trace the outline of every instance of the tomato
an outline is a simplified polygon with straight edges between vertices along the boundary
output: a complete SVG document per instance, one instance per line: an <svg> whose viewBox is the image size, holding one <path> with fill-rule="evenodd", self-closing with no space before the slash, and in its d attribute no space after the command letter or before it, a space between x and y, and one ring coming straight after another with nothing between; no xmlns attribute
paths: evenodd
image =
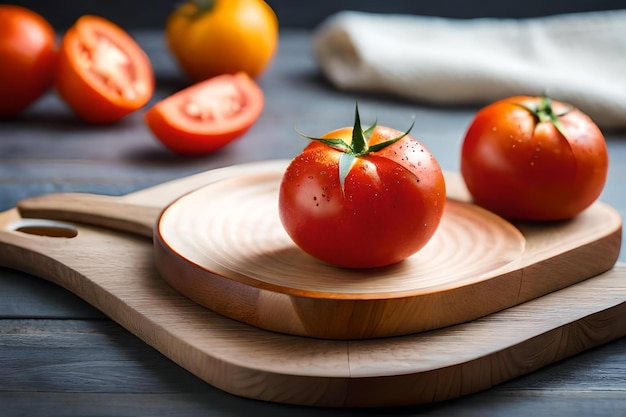
<svg viewBox="0 0 626 417"><path fill-rule="evenodd" d="M168 17L166 24L166 37L170 49L185 73L195 82L223 74L243 71L254 78L258 77L270 63L276 51L278 42L278 21L271 7L262 0L195 0L184 3Z"/></svg>
<svg viewBox="0 0 626 417"><path fill-rule="evenodd" d="M107 19L90 15L83 15L64 34L60 50L59 65L55 86L59 94L83 121L100 124L111 123L144 106L152 96L154 89L154 76L150 60L142 49L127 32Z"/></svg>
<svg viewBox="0 0 626 417"><path fill-rule="evenodd" d="M51 25L40 15L28 9L18 6L5 4L0 6L0 117L11 117L15 116L43 95L52 86L55 64L57 55L56 48L55 33Z"/></svg>
<svg viewBox="0 0 626 417"><path fill-rule="evenodd" d="M149 109L144 116L145 122L156 137L168 148L174 152L184 155L202 155L223 147L245 133L260 116L264 103L263 91L246 73L241 72L236 74L226 74L214 77L186 88L162 100Z"/></svg>
<svg viewBox="0 0 626 417"><path fill-rule="evenodd" d="M425 246L437 229L445 206L446 192L443 174L438 162L424 145L409 135L388 127L375 125L363 131L359 119L357 110L354 128L346 127L326 133L320 139L316 138L288 165L281 182L279 192L279 216L286 232L303 251L325 262L339 267L356 268L380 267L400 262Z"/></svg>
<svg viewBox="0 0 626 417"><path fill-rule="evenodd" d="M519 220L548 221L572 218L589 206L599 197L605 184L608 170L608 152L603 135L598 127L586 114L567 104L544 97L533 97L522 96L509 98L490 104L478 112L466 132L462 146L461 159L461 171L468 189L478 204L506 218Z"/></svg>

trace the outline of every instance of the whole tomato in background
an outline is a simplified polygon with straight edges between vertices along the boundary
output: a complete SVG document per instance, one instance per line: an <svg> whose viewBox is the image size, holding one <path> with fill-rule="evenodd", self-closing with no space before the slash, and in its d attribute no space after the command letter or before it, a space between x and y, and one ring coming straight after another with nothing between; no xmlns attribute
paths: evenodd
<svg viewBox="0 0 626 417"><path fill-rule="evenodd" d="M169 47L182 69L192 81L199 81L222 74L241 72L242 71L255 78L263 72L271 61L277 48L278 40L278 23L277 18L271 7L262 0L197 0L184 3L168 17L166 24L166 37Z"/></svg>
<svg viewBox="0 0 626 417"><path fill-rule="evenodd" d="M105 18L91 15L83 15L64 34L60 48L58 70L55 82L55 86L59 94L72 109L86 122L102 124L114 122L145 105L153 95L155 81L151 62L143 50L125 30Z"/></svg>
<svg viewBox="0 0 626 417"><path fill-rule="evenodd" d="M54 29L41 15L17 5L0 5L0 117L13 117L26 108L45 93L52 85L57 54L55 45L56 41Z"/></svg>
<svg viewBox="0 0 626 417"><path fill-rule="evenodd" d="M468 128L462 145L461 162L461 171L467 187L476 203L508 219L540 221L562 220L574 217L594 202L602 192L607 178L608 168L608 153L604 137L597 125L584 113L570 105L543 97L518 96L509 98L490 104L478 112Z"/></svg>
<svg viewBox="0 0 626 417"><path fill-rule="evenodd" d="M225 74L197 83L161 100L149 109L144 116L147 125L155 136L168 148L178 154L192 156L203 155L223 147L240 136L251 127L261 114L264 103L263 91L244 71L236 74Z"/></svg>
<svg viewBox="0 0 626 417"><path fill-rule="evenodd" d="M326 133L320 138L315 138L288 166L281 181L279 193L279 215L284 228L296 245L309 254L332 265L351 268L365 268L385 266L399 262L420 250L431 238L437 229L444 211L446 192L443 174L438 162L425 146L409 135L388 127L374 125L363 131L357 109L354 127L346 127Z"/></svg>

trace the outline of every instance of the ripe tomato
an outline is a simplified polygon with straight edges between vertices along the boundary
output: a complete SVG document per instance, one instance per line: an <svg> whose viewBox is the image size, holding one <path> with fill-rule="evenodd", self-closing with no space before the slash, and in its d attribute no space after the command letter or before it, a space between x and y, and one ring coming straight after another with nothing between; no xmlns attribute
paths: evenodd
<svg viewBox="0 0 626 417"><path fill-rule="evenodd" d="M420 250L430 239L437 229L444 210L446 192L443 174L438 162L425 146L410 136L389 127L374 126L362 131L357 109L355 125L332 131L313 141L291 161L282 178L279 193L279 215L286 232L302 250L319 259L336 266L352 268L365 268L385 266L399 262Z"/></svg>
<svg viewBox="0 0 626 417"><path fill-rule="evenodd" d="M530 97L522 96L508 98L491 104L480 110L468 128L462 145L461 170L468 189L478 204L506 218L522 220L551 221L572 218L593 203L600 195L606 181L608 169L608 152L604 138L599 128L587 115L570 105L543 97Z"/></svg>
<svg viewBox="0 0 626 417"><path fill-rule="evenodd" d="M254 78L263 72L273 58L278 42L278 21L271 7L262 0L197 0L184 3L168 17L166 24L166 37L170 49L185 73L195 82L223 74L243 71Z"/></svg>
<svg viewBox="0 0 626 417"><path fill-rule="evenodd" d="M264 103L263 90L245 73L241 72L233 75L227 74L214 77L186 88L160 101L147 111L144 116L146 124L157 138L172 151L184 155L202 155L216 150L226 145L246 132L261 114Z"/></svg>
<svg viewBox="0 0 626 417"><path fill-rule="evenodd" d="M0 6L0 117L13 117L30 105L48 90L52 85L57 54L55 44L55 33L51 25L40 15L28 9L19 6L6 4Z"/></svg>
<svg viewBox="0 0 626 417"><path fill-rule="evenodd" d="M86 15L81 17L68 29L63 38L60 50L59 66L55 84L58 93L83 120L92 123L112 123L145 105L152 96L154 89L154 76L151 64L146 54L130 35L117 25L101 17Z"/></svg>

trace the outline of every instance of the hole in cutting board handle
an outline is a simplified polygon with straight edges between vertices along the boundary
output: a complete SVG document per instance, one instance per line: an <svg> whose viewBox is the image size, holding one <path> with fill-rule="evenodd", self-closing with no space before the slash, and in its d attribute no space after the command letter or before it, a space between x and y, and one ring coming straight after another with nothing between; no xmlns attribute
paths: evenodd
<svg viewBox="0 0 626 417"><path fill-rule="evenodd" d="M12 224L11 230L33 235L63 238L73 238L77 236L78 232L77 228L69 224L57 221L41 219L21 219Z"/></svg>

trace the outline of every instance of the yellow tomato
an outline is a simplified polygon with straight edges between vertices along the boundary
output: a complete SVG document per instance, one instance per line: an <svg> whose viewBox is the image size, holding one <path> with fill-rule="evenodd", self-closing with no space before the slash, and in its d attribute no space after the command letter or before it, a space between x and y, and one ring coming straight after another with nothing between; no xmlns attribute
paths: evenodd
<svg viewBox="0 0 626 417"><path fill-rule="evenodd" d="M194 81L199 81L222 74L230 74L242 71L254 78L261 74L272 60L278 44L278 20L272 8L262 0L191 0L183 4L168 17L166 24L166 36L169 47L184 72Z"/></svg>

